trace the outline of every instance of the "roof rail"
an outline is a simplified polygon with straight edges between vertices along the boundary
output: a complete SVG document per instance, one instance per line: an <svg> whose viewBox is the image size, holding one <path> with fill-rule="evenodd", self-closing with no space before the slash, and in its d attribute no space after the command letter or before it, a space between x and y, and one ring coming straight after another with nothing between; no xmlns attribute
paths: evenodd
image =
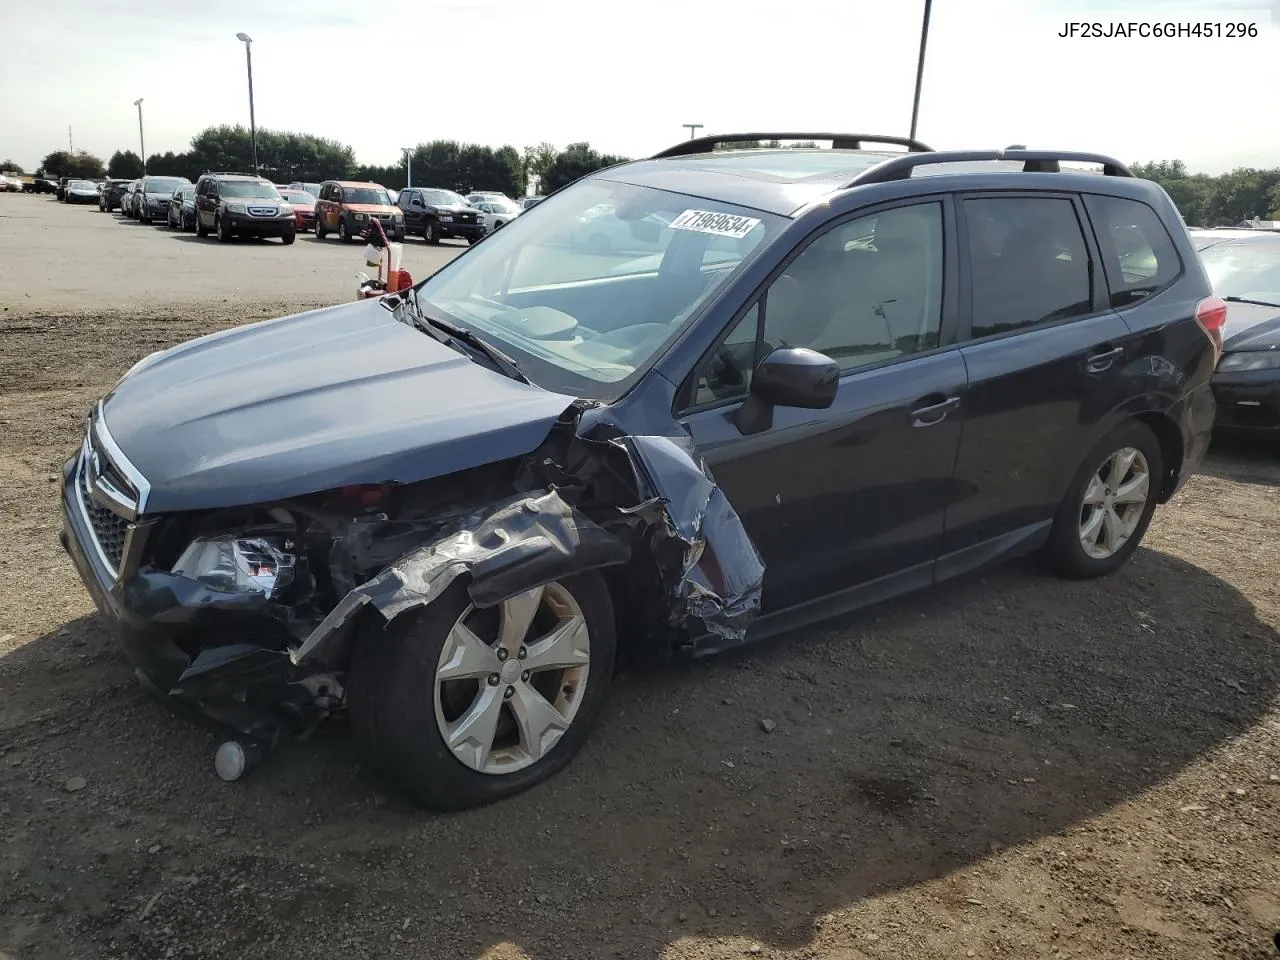
<svg viewBox="0 0 1280 960"><path fill-rule="evenodd" d="M692 155L711 151L720 144L776 140L829 140L833 142L833 149L859 150L863 142L902 146L913 152L931 152L931 148L916 139L886 135L835 133L758 132L709 135L681 142L653 155L650 159L658 159Z"/></svg>
<svg viewBox="0 0 1280 960"><path fill-rule="evenodd" d="M1060 161L1102 164L1104 176L1133 177L1132 173L1126 165L1107 155L1081 152L1030 150L1018 147L1001 150L969 151L943 151L894 157L872 167L852 179L846 186L862 185L908 178L914 168L922 165L984 161L1022 161L1024 172L1061 172Z"/></svg>

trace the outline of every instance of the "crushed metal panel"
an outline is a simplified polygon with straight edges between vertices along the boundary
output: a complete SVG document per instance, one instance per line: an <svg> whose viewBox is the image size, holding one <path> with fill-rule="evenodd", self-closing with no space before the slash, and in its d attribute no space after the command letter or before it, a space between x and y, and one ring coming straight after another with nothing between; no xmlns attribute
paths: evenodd
<svg viewBox="0 0 1280 960"><path fill-rule="evenodd" d="M414 550L365 583L353 589L290 656L295 665L305 660L328 638L340 632L360 608L369 603L389 621L405 611L427 605L439 597L459 575L470 575L468 591L477 607L493 606L517 594L562 577L629 561L630 543L598 526L553 490L538 494L517 496L460 520L436 540Z"/></svg>
<svg viewBox="0 0 1280 960"><path fill-rule="evenodd" d="M718 636L736 640L744 640L747 627L759 611L765 565L737 515L698 454L691 437L623 436L610 441L628 452L637 477L638 492L644 501L630 512L652 518L655 507L660 504L665 529L654 529L656 537L677 539L683 548L681 568L676 572L659 560L665 579L682 608L673 613L692 617ZM655 555L660 557L659 545L655 543Z"/></svg>

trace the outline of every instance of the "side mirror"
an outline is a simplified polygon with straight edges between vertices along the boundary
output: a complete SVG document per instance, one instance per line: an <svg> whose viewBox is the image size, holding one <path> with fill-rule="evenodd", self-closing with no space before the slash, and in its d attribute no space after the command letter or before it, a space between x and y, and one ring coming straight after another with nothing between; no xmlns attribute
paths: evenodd
<svg viewBox="0 0 1280 960"><path fill-rule="evenodd" d="M742 434L753 434L771 428L774 406L808 409L827 409L833 404L839 385L840 368L836 361L819 352L807 348L783 347L773 351L754 369L749 395L734 417L734 422Z"/></svg>
<svg viewBox="0 0 1280 960"><path fill-rule="evenodd" d="M628 221L629 229L634 238L647 243L655 243L659 241L661 227L652 220L638 219Z"/></svg>

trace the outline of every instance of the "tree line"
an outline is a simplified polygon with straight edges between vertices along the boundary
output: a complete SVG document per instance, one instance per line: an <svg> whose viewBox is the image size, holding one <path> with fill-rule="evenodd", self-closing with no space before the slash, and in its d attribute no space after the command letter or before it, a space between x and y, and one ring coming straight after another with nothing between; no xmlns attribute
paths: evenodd
<svg viewBox="0 0 1280 960"><path fill-rule="evenodd" d="M1209 227L1232 226L1248 219L1280 220L1280 167L1267 169L1239 168L1217 176L1190 173L1182 160L1137 163L1130 168L1136 176L1156 181L1169 193L1188 225Z"/></svg>
<svg viewBox="0 0 1280 960"><path fill-rule="evenodd" d="M584 142L570 144L562 149L548 143L518 149L509 145L497 148L448 140L421 142L410 153L413 182L418 185L448 188L464 193L480 190L500 192L513 197L527 195L534 184L544 195L600 168L623 162L628 158L600 153ZM387 166L357 164L353 148L334 140L301 133L260 129L256 133L259 175L276 183L317 182L329 179L369 180L394 189L405 185L407 169L405 162ZM192 138L189 151L148 155L145 173L158 176L181 176L193 181L208 171L252 171L253 147L250 131L241 125L209 127ZM38 174L48 176L137 178L143 175L142 158L132 150L115 151L106 163L92 153L57 150L44 157Z"/></svg>

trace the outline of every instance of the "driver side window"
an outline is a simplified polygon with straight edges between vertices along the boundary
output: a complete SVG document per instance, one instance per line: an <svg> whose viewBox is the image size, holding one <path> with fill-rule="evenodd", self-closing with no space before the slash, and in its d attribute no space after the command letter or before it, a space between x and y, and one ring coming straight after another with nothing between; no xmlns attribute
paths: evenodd
<svg viewBox="0 0 1280 960"><path fill-rule="evenodd" d="M847 371L932 349L940 344L943 261L943 219L941 203L931 202L897 207L836 225L814 238L769 286L762 299L744 316L705 364L697 379L694 403L700 405L747 395L752 368L773 350L782 347L805 347L828 355Z"/></svg>

